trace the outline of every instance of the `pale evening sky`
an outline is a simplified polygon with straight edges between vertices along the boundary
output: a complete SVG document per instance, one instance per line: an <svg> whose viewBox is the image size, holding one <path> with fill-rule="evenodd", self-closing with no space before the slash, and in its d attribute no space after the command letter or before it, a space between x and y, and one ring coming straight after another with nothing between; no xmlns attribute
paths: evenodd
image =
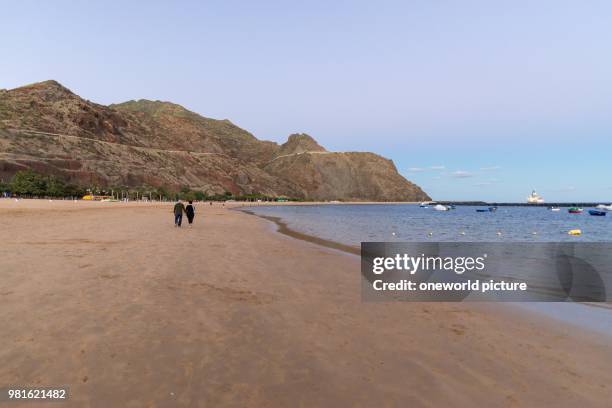
<svg viewBox="0 0 612 408"><path fill-rule="evenodd" d="M210 118L228 118L261 139L283 142L290 133L306 131L331 151L369 150L393 159L401 173L438 199L480 199L496 201L523 201L534 187L549 201L612 201L612 114L612 2L604 1L420 1L337 2L227 1L107 1L101 2L37 1L3 2L0 29L0 88L9 88L53 78L83 97L104 104L142 98L172 101Z"/></svg>

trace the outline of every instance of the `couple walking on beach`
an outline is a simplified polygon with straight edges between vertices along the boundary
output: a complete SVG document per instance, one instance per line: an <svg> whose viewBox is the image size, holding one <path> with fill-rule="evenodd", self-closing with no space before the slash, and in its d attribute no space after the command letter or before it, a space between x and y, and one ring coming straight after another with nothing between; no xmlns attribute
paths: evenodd
<svg viewBox="0 0 612 408"><path fill-rule="evenodd" d="M186 215L190 226L192 225L195 216L195 212L192 201L189 201L187 206L184 205L181 200L178 200L174 207L173 211L175 218L175 227L181 227L182 221L183 213Z"/></svg>

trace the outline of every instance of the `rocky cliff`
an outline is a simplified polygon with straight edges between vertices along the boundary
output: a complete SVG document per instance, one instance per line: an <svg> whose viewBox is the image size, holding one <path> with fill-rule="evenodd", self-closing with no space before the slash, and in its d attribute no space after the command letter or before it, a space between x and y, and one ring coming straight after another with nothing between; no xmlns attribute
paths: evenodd
<svg viewBox="0 0 612 408"><path fill-rule="evenodd" d="M167 102L140 100L105 106L82 99L55 81L46 81L11 90L0 90L0 178L6 180L19 170L30 168L41 172L58 176L72 183L88 186L164 187L173 191L185 186L211 195L229 191L235 194L261 193L269 195L321 200L420 201L430 199L420 188L401 177L391 161L371 153L329 153L311 137L304 134L294 134L282 145L258 139L229 121L205 118L178 105Z"/></svg>

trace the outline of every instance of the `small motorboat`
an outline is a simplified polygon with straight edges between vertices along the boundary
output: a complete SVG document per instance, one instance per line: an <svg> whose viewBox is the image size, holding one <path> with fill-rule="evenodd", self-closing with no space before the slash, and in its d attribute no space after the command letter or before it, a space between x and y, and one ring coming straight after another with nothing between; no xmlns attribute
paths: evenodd
<svg viewBox="0 0 612 408"><path fill-rule="evenodd" d="M548 208L550 211L556 212L559 212L560 210L560 208L559 207L552 206Z"/></svg>
<svg viewBox="0 0 612 408"><path fill-rule="evenodd" d="M571 214L580 214L584 211L582 210L584 209L576 207L572 207L568 209L568 212Z"/></svg>
<svg viewBox="0 0 612 408"><path fill-rule="evenodd" d="M599 210L606 211L612 211L612 204L608 205L600 204L595 207Z"/></svg>
<svg viewBox="0 0 612 408"><path fill-rule="evenodd" d="M484 213L487 212L493 212L497 211L497 207L492 206L485 209L481 208L476 209L476 212Z"/></svg>
<svg viewBox="0 0 612 408"><path fill-rule="evenodd" d="M595 210L588 210L589 214L593 216L605 216L606 214L606 212L605 211Z"/></svg>
<svg viewBox="0 0 612 408"><path fill-rule="evenodd" d="M437 211L448 211L449 209L448 207L440 204L433 206L433 209Z"/></svg>
<svg viewBox="0 0 612 408"><path fill-rule="evenodd" d="M456 208L456 206L451 204L452 205L449 205L447 206L449 210L455 210Z"/></svg>

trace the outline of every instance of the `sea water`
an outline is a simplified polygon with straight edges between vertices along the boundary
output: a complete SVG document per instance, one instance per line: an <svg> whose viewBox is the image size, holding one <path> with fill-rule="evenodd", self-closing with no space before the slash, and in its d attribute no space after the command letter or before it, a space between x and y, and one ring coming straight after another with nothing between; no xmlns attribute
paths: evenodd
<svg viewBox="0 0 612 408"><path fill-rule="evenodd" d="M566 207L555 213L544 207L500 207L494 212L476 212L476 206L457 206L456 210L436 211L431 207L425 208L412 204L332 205L281 206L259 205L248 207L248 210L258 215L278 217L291 229L305 234L356 247L363 241L394 241L417 242L427 241L464 242L612 242L612 213L602 217L590 216L587 209L581 214L569 214ZM565 303L517 303L518 307L537 312L580 327L612 335L612 303L586 305ZM580 236L567 235L569 231L577 229L583 231Z"/></svg>
<svg viewBox="0 0 612 408"><path fill-rule="evenodd" d="M581 214L569 214L566 207L555 213L544 207L500 207L494 212L476 212L476 209L487 207L459 206L454 210L436 211L432 207L422 208L417 205L402 204L392 205L356 205L257 206L249 207L249 211L262 215L280 217L290 229L340 243L357 247L364 241L395 241L418 242L426 240L452 242L612 242L612 213L602 217L588 215L587 209ZM583 233L579 236L568 235L569 230L580 229Z"/></svg>

